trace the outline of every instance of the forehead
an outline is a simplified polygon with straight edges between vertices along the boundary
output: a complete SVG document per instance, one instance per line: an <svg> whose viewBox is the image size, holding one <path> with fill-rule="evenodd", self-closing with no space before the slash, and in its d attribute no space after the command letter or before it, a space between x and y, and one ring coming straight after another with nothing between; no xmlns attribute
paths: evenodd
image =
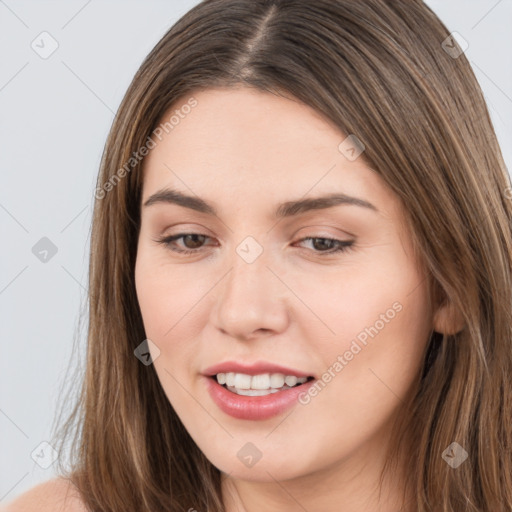
<svg viewBox="0 0 512 512"><path fill-rule="evenodd" d="M289 160L293 162L308 153L316 154L322 151L335 155L343 134L313 109L298 101L247 87L240 87L233 89L211 89L197 92L183 98L170 107L161 119L164 123L172 118L173 122L168 133L163 133L164 143L159 145L163 151L174 149L178 146L184 151L189 150L201 155L213 154L218 155L227 153L241 157L267 161L284 153ZM186 108L192 96L197 104L193 108Z"/></svg>
<svg viewBox="0 0 512 512"><path fill-rule="evenodd" d="M211 89L194 92L177 101L161 118L160 138L153 136L156 145L144 160L144 200L161 187L167 186L198 194L202 197L229 199L233 201L243 196L245 204L252 200L284 200L310 195L339 192L365 198L374 203L393 199L376 172L366 165L361 156L352 162L341 153L338 145L347 138L335 125L313 109L299 101L245 87L235 89Z"/></svg>

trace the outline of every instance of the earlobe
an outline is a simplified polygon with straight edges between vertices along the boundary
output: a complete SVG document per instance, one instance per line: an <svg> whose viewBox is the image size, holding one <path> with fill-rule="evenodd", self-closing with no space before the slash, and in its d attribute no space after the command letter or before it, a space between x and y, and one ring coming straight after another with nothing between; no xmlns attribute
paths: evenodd
<svg viewBox="0 0 512 512"><path fill-rule="evenodd" d="M459 333L465 326L465 321L462 314L459 309L454 306L452 302L447 301L438 307L434 314L433 321L433 330L441 334L452 335Z"/></svg>

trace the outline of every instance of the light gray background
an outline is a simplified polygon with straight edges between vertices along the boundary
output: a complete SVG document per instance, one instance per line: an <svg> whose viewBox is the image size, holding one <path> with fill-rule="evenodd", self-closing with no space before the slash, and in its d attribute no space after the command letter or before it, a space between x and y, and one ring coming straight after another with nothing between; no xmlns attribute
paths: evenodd
<svg viewBox="0 0 512 512"><path fill-rule="evenodd" d="M85 304L89 237L95 181L102 150L115 112L128 85L143 59L170 26L197 2L192 0L144 1L34 1L0 0L0 166L1 170L0 213L2 248L0 252L1 374L0 409L0 501L9 501L35 484L53 477L55 465L45 469L31 458L31 453L49 437L59 395L70 360L77 330L79 313ZM429 4L451 30L459 32L470 44L466 52L485 94L509 170L512 164L512 0L428 0ZM48 59L42 59L30 45L44 31L48 31L60 46ZM39 261L31 249L43 237L48 237L57 248L57 253L46 262ZM34 458L43 464L50 460L51 450L47 447ZM84 352L86 328L83 324L79 355Z"/></svg>

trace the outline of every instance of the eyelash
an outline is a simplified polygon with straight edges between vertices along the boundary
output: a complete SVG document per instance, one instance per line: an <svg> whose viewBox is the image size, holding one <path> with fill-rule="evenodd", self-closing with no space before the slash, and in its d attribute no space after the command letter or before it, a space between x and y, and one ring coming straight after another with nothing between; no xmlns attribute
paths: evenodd
<svg viewBox="0 0 512 512"><path fill-rule="evenodd" d="M171 244L175 241L190 235L195 236L202 236L208 238L209 236L198 233L182 233L155 240L155 242L162 244L171 251L185 255L195 254L199 252L201 248L193 250L194 249L179 249L173 248ZM325 251L312 251L322 256L325 255L331 255L335 253L340 253L347 252L352 249L353 241L344 241L336 239L324 237L306 237L297 241L302 242L309 240L326 240L330 242L334 242L338 247L334 249L330 249Z"/></svg>

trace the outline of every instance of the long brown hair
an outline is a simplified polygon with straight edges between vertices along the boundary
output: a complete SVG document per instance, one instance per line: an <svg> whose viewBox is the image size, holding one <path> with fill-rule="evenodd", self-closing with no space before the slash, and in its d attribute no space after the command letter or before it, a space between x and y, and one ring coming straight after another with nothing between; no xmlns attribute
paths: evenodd
<svg viewBox="0 0 512 512"><path fill-rule="evenodd" d="M87 357L79 399L58 436L62 452L70 442L69 465L60 458L60 472L78 487L87 506L96 511L223 511L219 470L208 461L190 437L166 397L152 365L142 365L133 350L146 338L134 285L142 183L143 146L150 150L159 124L171 105L190 102L194 91L214 87L246 86L296 98L330 119L344 134L354 134L365 144L364 158L403 202L419 256L428 270L433 302L449 301L463 316L466 327L456 334L432 333L425 354L424 368L403 409L402 421L390 450L389 466L401 450L408 450L407 485L416 497L412 507L419 512L510 512L512 505L512 205L509 177L480 87L464 54L459 52L446 27L426 5L416 0L206 0L194 7L167 32L143 62L120 105L105 146L98 178L92 230L89 277L89 315ZM441 454L455 441L468 452L468 459L456 469L446 463ZM413 439L411 446L404 443L405 433Z"/></svg>

